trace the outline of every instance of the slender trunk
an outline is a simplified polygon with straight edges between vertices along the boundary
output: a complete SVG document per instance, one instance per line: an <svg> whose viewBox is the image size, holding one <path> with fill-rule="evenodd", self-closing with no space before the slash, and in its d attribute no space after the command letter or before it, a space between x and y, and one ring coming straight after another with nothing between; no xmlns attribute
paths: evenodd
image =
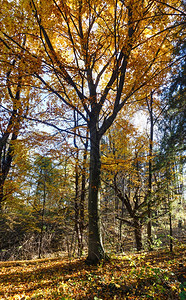
<svg viewBox="0 0 186 300"><path fill-rule="evenodd" d="M149 181L148 200L148 207L147 205L148 214L147 233L148 250L152 250L152 231L151 212L151 204L152 186L152 164L153 146L153 132L154 128L153 111L153 92L151 92L150 103L151 104L147 103L150 117L150 132L149 151Z"/></svg>
<svg viewBox="0 0 186 300"><path fill-rule="evenodd" d="M168 193L168 199L169 215L169 233L170 237L169 238L170 252L173 252L173 236L172 221L172 217L171 204L169 190ZM168 187L167 185L167 189L168 191Z"/></svg>
<svg viewBox="0 0 186 300"><path fill-rule="evenodd" d="M152 249L152 229L151 214L151 206L149 202L148 204L148 208L147 206L148 212L148 216L147 231L147 238L148 248L150 252Z"/></svg>
<svg viewBox="0 0 186 300"><path fill-rule="evenodd" d="M79 150L78 146L76 142L76 132L78 125L78 116L76 116L76 112L74 110L74 126L75 130L74 141L74 146L76 151L75 156L75 193L74 202L75 220L75 230L78 243L78 254L80 257L81 247L80 228L79 223L80 208L79 201Z"/></svg>
<svg viewBox="0 0 186 300"><path fill-rule="evenodd" d="M88 142L86 142L85 147L83 158L83 165L82 174L81 187L80 204L80 217L79 221L80 237L80 244L81 242L80 251L80 256L82 255L83 247L83 240L84 222L84 210L85 196L86 178L86 168L87 154L87 150Z"/></svg>
<svg viewBox="0 0 186 300"><path fill-rule="evenodd" d="M44 191L43 196L43 203L41 219L41 230L40 234L39 249L38 257L39 259L41 258L42 248L43 237L44 229L44 217L45 211L46 195L46 178L44 178L44 188L43 193Z"/></svg>
<svg viewBox="0 0 186 300"><path fill-rule="evenodd" d="M116 235L118 242L115 243L116 247L116 252L120 251L120 247L121 243L120 238L120 231L119 226L120 220L118 224L118 221L117 217L119 214L119 198L117 196L115 189L114 190L115 195L114 193L115 207L114 222L114 226L116 234ZM114 186L116 186L116 175L115 173L114 180Z"/></svg>
<svg viewBox="0 0 186 300"><path fill-rule="evenodd" d="M136 244L137 251L141 251L142 249L142 227L139 219L135 219L134 222L134 232Z"/></svg>
<svg viewBox="0 0 186 300"><path fill-rule="evenodd" d="M124 201L122 201L121 213L121 217L119 227L119 238L120 244L121 246L122 236L122 226L123 222L122 221L124 214ZM123 251L123 249L119 249L122 251Z"/></svg>
<svg viewBox="0 0 186 300"><path fill-rule="evenodd" d="M13 147L12 142L16 141L18 136L18 133L13 131L16 131L16 125L15 128L13 130L12 136L10 141L8 143L9 133L7 134L7 138L3 141L4 140L0 139L0 211L2 211L2 206L4 200L5 202L4 189L5 182L8 176L13 158ZM12 122L13 121L10 121L10 125ZM18 127L19 125L21 123L18 123Z"/></svg>
<svg viewBox="0 0 186 300"><path fill-rule="evenodd" d="M98 136L95 126L90 127L90 163L89 186L89 198L88 205L89 221L88 252L88 256L87 261L91 263L96 263L100 260L104 258L105 255L102 243L101 232L100 211L100 207L99 190L101 181L100 177L101 171L100 148L100 139Z"/></svg>
<svg viewBox="0 0 186 300"><path fill-rule="evenodd" d="M173 237L172 222L172 215L170 210L169 213L169 220L170 234L170 252L173 252Z"/></svg>
<svg viewBox="0 0 186 300"><path fill-rule="evenodd" d="M0 180L0 213L2 210L2 205L4 198L3 200L4 196L4 184L2 180Z"/></svg>
<svg viewBox="0 0 186 300"><path fill-rule="evenodd" d="M124 243L122 241L122 232L123 220L122 220L124 216L124 201L122 201L121 214L121 218L119 222L119 231L118 240L119 238L117 248L119 251L119 252L123 252L124 250ZM119 249L118 247L119 245Z"/></svg>
<svg viewBox="0 0 186 300"><path fill-rule="evenodd" d="M77 148L76 151L77 151L75 161L76 159L75 172L75 195L74 202L75 220L75 230L78 243L78 254L80 257L81 245L80 231L79 220L79 213L80 215L79 208L78 198L79 196L79 172L78 168L79 168L78 164L79 160L79 152Z"/></svg>

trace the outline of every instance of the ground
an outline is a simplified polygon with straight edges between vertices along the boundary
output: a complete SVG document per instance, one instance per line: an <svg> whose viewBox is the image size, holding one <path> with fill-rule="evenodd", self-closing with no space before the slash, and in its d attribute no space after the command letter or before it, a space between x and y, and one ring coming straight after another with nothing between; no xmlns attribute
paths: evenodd
<svg viewBox="0 0 186 300"><path fill-rule="evenodd" d="M80 299L93 300L108 299L170 299L174 300L178 299L185 300L186 298L185 286L186 282L186 268L184 265L184 257L186 250L183 246L176 249L171 254L168 250L161 250L136 254L128 254L120 256L111 257L109 261L102 261L98 266L88 266L84 258L68 260L68 258L46 259L28 261L0 262L0 300L15 299L57 299L61 300Z"/></svg>

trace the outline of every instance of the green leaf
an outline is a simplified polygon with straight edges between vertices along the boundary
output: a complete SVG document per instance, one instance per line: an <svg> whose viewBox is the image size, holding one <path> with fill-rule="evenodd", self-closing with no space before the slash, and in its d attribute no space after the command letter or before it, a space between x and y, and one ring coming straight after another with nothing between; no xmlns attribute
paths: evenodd
<svg viewBox="0 0 186 300"><path fill-rule="evenodd" d="M186 298L186 292L185 291L181 291L180 295L179 293L180 297L180 300L185 300Z"/></svg>

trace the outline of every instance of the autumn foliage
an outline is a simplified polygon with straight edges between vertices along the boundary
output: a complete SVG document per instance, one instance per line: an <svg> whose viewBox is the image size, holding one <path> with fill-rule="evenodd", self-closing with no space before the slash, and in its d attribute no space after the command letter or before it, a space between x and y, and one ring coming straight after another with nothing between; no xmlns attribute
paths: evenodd
<svg viewBox="0 0 186 300"><path fill-rule="evenodd" d="M79 260L75 259L70 261L66 258L54 259L47 259L31 261L9 262L0 263L1 268L0 275L0 291L1 299L70 299L93 299L91 300L105 299L185 299L184 285L185 277L185 268L183 263L183 259L185 251L177 248L175 253L171 254L166 251L136 254L128 254L114 258L106 262L102 262L97 266L87 266L84 259Z"/></svg>
<svg viewBox="0 0 186 300"><path fill-rule="evenodd" d="M0 241L1 259L33 258L36 253L40 257L52 252L66 251L71 259L77 252L80 257L87 249L87 263L95 264L107 258L107 252L121 252L135 248L139 251L149 249L169 242L171 253L174 246L184 235L184 218L182 212L184 208L184 157L183 152L184 136L180 140L177 128L183 128L183 121L179 122L179 116L183 116L184 107L185 84L178 79L184 72L184 38L185 14L183 1L167 0L106 0L72 0L68 1L56 0L0 0L0 84L1 88L0 113L0 227L1 232ZM95 297L103 297L103 289L117 291L119 295L126 292L122 285L108 277L111 282L99 283L100 292ZM172 79L179 82L173 93L180 106L171 105L165 96L164 90L172 90L171 83ZM182 146L168 149L163 145L172 143L172 139ZM166 122L163 134L159 126L166 115ZM147 277L156 276L153 266L147 273ZM140 116L144 120L139 129L136 121ZM172 116L177 117L172 131ZM64 291L69 290L68 284L64 283ZM92 285L89 292L85 291L84 296L91 294ZM157 271L163 279L164 271ZM174 130L176 134L176 139L172 138ZM75 262L78 270L80 262ZM165 138L168 131L171 137ZM127 238L131 242L126 246Z"/></svg>

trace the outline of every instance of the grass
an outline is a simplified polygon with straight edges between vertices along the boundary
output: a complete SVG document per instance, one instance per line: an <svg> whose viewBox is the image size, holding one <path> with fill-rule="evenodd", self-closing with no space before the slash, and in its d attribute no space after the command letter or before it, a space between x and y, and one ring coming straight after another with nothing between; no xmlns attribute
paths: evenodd
<svg viewBox="0 0 186 300"><path fill-rule="evenodd" d="M112 257L109 261L103 262L96 266L87 266L84 259L74 259L70 261L66 258L61 259L45 259L28 261L0 262L0 300L15 299L58 299L62 300L79 299L90 299L94 300L107 299L105 300L114 299L170 299L174 300L179 299L186 300L185 285L186 281L185 274L184 257L186 250L183 246L171 253L167 250L155 251L149 253L133 254Z"/></svg>

